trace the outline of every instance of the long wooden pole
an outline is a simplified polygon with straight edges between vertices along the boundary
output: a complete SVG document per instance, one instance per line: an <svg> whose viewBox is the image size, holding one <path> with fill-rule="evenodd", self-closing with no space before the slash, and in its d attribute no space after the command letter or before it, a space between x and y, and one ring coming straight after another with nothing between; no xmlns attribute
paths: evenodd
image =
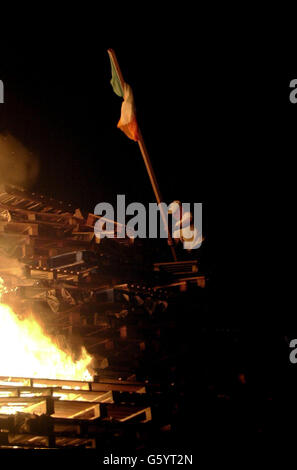
<svg viewBox="0 0 297 470"><path fill-rule="evenodd" d="M177 261L177 258L176 254L173 240L168 225L168 221L163 208L161 204L162 198L155 174L153 169L149 155L144 142L142 134L140 129L138 127L138 144L145 164L156 199L159 206L161 215L163 222L165 230L168 234L168 243L170 247L174 261ZM121 85L123 91L124 89L124 81L115 53L112 49L108 49L108 53L113 63Z"/></svg>

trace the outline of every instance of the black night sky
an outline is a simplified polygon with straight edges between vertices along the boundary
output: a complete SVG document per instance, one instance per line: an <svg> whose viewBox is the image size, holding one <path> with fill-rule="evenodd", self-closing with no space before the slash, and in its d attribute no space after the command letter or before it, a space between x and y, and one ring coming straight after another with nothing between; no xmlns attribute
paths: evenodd
<svg viewBox="0 0 297 470"><path fill-rule="evenodd" d="M109 82L111 74L107 48L114 47L125 79L132 87L134 92L138 118L164 198L168 202L173 199L205 201L209 198L217 177L216 171L209 172L214 160L221 158L213 154L211 109L206 109L206 103L211 94L211 85L207 70L199 74L198 79L191 62L193 50L179 47L177 43L169 43L157 48L150 45L137 45L129 48L122 45L97 43L90 37L83 40L72 36L53 40L29 40L5 47L1 59L1 78L5 84L5 102L1 110L1 129L9 131L21 140L28 148L39 156L41 169L35 189L57 198L70 199L89 211L99 201L112 201L116 194L125 193L130 199L145 202L154 200L150 185L137 144L130 141L116 128L120 113L121 101L113 92Z"/></svg>
<svg viewBox="0 0 297 470"><path fill-rule="evenodd" d="M235 345L237 338L230 326L241 328L240 349L247 361L242 366L250 370L256 395L273 387L276 405L287 403L286 413L274 414L284 429L290 427L286 419L295 404L297 387L296 372L288 362L289 352L287 341L297 336L295 309L288 306L291 279L286 261L295 266L289 241L295 232L292 216L295 212L295 143L297 108L289 102L289 83L292 78L297 78L297 63L289 66L282 49L266 41L260 44L251 43L252 31L242 41L236 33L219 32L215 37L212 28L204 34L197 32L202 22L201 17L190 35L183 34L181 27L173 25L155 38L154 23L142 35L134 34L133 40L99 39L94 24L83 30L74 28L13 38L7 35L1 42L0 77L5 86L5 103L0 105L0 134L8 132L14 136L39 158L40 172L32 190L59 200L69 201L86 212L92 212L96 204L103 201L115 203L117 194L125 194L128 202L154 202L154 196L137 143L130 140L117 128L122 100L115 95L110 84L111 72L107 49L114 48L125 80L133 89L138 121L165 201L203 202L203 230L207 241L209 278L209 317L200 319L200 325L210 324L214 329L227 328ZM229 367L237 367L237 358L226 355ZM197 319L187 318L187 326L190 330ZM199 375L199 357L192 369ZM221 355L220 346L214 344L214 354Z"/></svg>

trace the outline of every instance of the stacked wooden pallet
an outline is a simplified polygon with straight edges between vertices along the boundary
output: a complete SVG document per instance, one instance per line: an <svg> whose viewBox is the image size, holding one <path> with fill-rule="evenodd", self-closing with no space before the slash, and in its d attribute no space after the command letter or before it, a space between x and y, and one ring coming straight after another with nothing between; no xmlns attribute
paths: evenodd
<svg viewBox="0 0 297 470"><path fill-rule="evenodd" d="M9 254L21 258L25 261L34 260L40 260L45 257L64 252L88 247L92 241L100 242L94 233L94 225L98 217L93 214L88 214L85 219L80 210L75 208L72 204L67 204L42 195L31 192L3 183L0 187L0 241L5 240ZM114 238L120 243L130 244L130 239Z"/></svg>
<svg viewBox="0 0 297 470"><path fill-rule="evenodd" d="M161 395L158 383L146 379L146 371L142 371L140 380L138 373L144 362L149 362L149 368L170 360L170 355L162 345L161 330L165 331L164 338L174 326L171 319L164 317L169 303L190 287L201 288L205 287L205 276L198 271L197 261L170 263L156 263L151 271L151 282L147 282L141 278L134 281L126 274L123 278L118 263L115 268L104 249L100 252L94 238L94 226L98 217L89 213L85 218L73 206L6 185L0 188L0 252L23 262L25 279L14 282L10 290L7 286L1 301L12 305L16 312L29 310L38 315L46 333L59 342L83 344L95 359L95 371L97 375L94 382L79 382L63 380L0 377L0 447L65 447L70 446L95 447L106 439L140 439L152 421L158 423L152 404L158 408ZM53 257L73 253L78 250L94 251L98 259L98 263L61 265L51 262ZM130 250L131 244L123 239L112 241L121 250ZM113 260L117 258L117 252L113 247ZM7 273L7 265L2 272Z"/></svg>
<svg viewBox="0 0 297 470"><path fill-rule="evenodd" d="M0 446L43 447L54 447L73 446L96 447L97 438L105 431L116 433L123 428L122 423L145 423L151 421L151 411L146 394L145 384L125 381L109 382L85 382L62 380L0 377Z"/></svg>

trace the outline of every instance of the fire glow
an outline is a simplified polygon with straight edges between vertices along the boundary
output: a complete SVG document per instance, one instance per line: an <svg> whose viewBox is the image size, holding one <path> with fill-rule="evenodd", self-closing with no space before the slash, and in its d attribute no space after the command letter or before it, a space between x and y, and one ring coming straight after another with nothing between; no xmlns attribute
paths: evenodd
<svg viewBox="0 0 297 470"><path fill-rule="evenodd" d="M9 305L0 303L0 372L0 376L40 378L72 380L85 381L92 381L93 379L89 370L92 359L84 347L81 350L81 357L76 362L70 354L62 350L43 332L42 327L38 324L34 318L30 317L20 320ZM3 281L0 277L0 301L1 303L1 292L4 290Z"/></svg>

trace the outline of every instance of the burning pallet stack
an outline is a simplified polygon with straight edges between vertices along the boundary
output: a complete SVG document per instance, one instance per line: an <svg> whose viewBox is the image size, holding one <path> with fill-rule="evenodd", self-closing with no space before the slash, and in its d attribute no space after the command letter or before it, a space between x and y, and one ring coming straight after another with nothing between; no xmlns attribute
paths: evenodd
<svg viewBox="0 0 297 470"><path fill-rule="evenodd" d="M99 243L94 234L94 224L98 217L91 213L85 217L73 206L10 186L6 185L0 188L0 251L5 260L11 260L0 265L0 276L5 280L6 288L2 301L12 306L18 314L30 310L38 317L46 333L63 347L65 342L73 347L83 344L94 359L94 381L77 381L42 378L0 377L0 447L96 447L110 442L133 443L136 447L163 429L170 429L170 412L165 393L173 384L152 378L151 369L155 366L161 370L164 363L172 370L171 357L174 353L168 351L162 342L168 331L175 326L166 312L181 292L191 289L201 291L205 285L205 276L198 272L197 261L152 264L150 282L141 269L141 259L134 257L134 248L129 239L121 238ZM139 275L131 274L131 266L138 259L135 271Z"/></svg>

